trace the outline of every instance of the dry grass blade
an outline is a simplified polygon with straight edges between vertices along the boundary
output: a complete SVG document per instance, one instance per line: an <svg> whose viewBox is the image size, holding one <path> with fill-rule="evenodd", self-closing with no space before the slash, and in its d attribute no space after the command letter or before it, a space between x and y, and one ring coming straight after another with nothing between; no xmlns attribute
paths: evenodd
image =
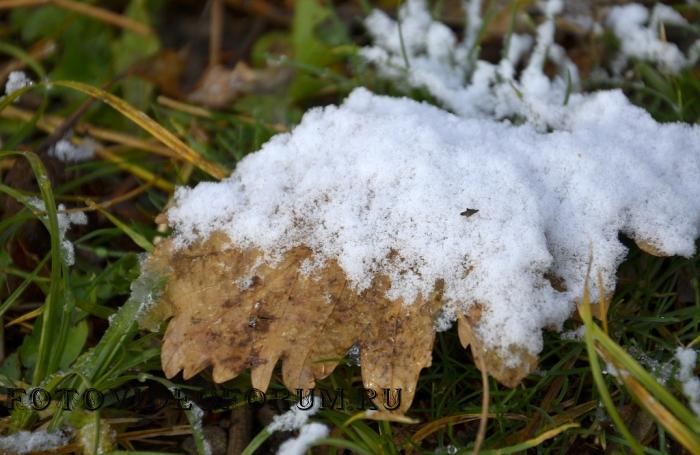
<svg viewBox="0 0 700 455"><path fill-rule="evenodd" d="M121 99L103 90L83 83L71 81L54 81L53 85L74 89L88 95L103 101L148 132L179 155L181 158L193 164L213 177L221 179L228 175L228 170L217 164L212 163L206 160L185 144L172 133L153 120L144 113L136 109Z"/></svg>
<svg viewBox="0 0 700 455"><path fill-rule="evenodd" d="M104 22L111 25L126 29L145 36L151 36L154 34L152 29L147 25L100 7L95 6L85 3L72 0L5 0L0 2L0 10L21 7L39 6L52 4Z"/></svg>
<svg viewBox="0 0 700 455"><path fill-rule="evenodd" d="M566 431L573 428L578 428L580 425L576 423L568 423L546 431L533 438L513 446L504 448L485 451L481 454L488 455L502 455L514 453L523 452L528 449L536 447L548 440L553 438Z"/></svg>
<svg viewBox="0 0 700 455"><path fill-rule="evenodd" d="M62 211L64 213L87 212L91 211L104 210L112 206L129 200L137 196L153 186L153 182L147 182L119 196L100 202L93 202L88 198L78 196L70 199L81 201L90 204L83 207L70 208ZM66 200L63 198L57 198L61 200Z"/></svg>
<svg viewBox="0 0 700 455"><path fill-rule="evenodd" d="M147 183L161 189L171 194L175 189L175 185L159 177L142 167L129 162L122 157L106 149L99 149L94 152L98 157L111 162L128 172L142 179Z"/></svg>
<svg viewBox="0 0 700 455"><path fill-rule="evenodd" d="M74 128L75 132L81 134L88 135L96 139L126 146L139 150L144 150L162 156L170 158L180 158L168 148L160 144L135 137L131 135L85 123L78 123ZM0 111L0 117L27 122L32 120L34 113L14 106L7 106L4 110ZM37 121L36 125L39 129L52 134L59 126L65 122L65 118L54 115L44 115Z"/></svg>
<svg viewBox="0 0 700 455"><path fill-rule="evenodd" d="M212 112L202 107L186 103L161 95L157 97L156 101L160 104L171 109L189 114L197 117L208 118L212 118Z"/></svg>
<svg viewBox="0 0 700 455"><path fill-rule="evenodd" d="M590 297L590 293L588 287L590 268L590 261L589 263L589 270L587 273L581 302L578 306L578 312L585 325L585 341L592 375L602 401L617 429L622 435L629 445L632 451L636 454L643 454L643 449L633 436L625 424L616 408L604 381L598 357L595 350L595 341L592 328L597 327L593 321Z"/></svg>
<svg viewBox="0 0 700 455"><path fill-rule="evenodd" d="M212 118L214 114L210 111L200 106L187 103L169 98L163 95L159 95L156 100L158 103L168 108L195 116L205 118ZM278 132L288 132L289 128L279 123L264 123L251 116L242 114L234 114L233 117L237 120L248 125L260 125L273 131Z"/></svg>
<svg viewBox="0 0 700 455"><path fill-rule="evenodd" d="M379 411L371 411L368 410L357 413L344 422L342 426L346 427L350 426L353 422L361 420L368 420L379 421L394 422L406 424L414 424L418 423L418 420L403 415Z"/></svg>
<svg viewBox="0 0 700 455"><path fill-rule="evenodd" d="M482 413L477 414L473 413L468 413L440 418L426 424L413 434L410 440L410 444L406 449L406 453L410 455L413 450L413 446L419 446L422 441L432 434L450 425L456 425L476 421L482 419ZM528 421L528 417L523 415L515 414L501 414L489 413L486 418L495 418L499 417L511 420Z"/></svg>
<svg viewBox="0 0 700 455"><path fill-rule="evenodd" d="M691 453L696 454L700 454L700 437L680 421L665 407L638 381L630 375L625 372L619 376L622 381L636 401L679 442ZM601 349L600 354L606 357L604 352ZM617 367L622 368L618 364Z"/></svg>
<svg viewBox="0 0 700 455"><path fill-rule="evenodd" d="M473 453L475 455L479 453L486 435L486 428L488 423L489 407L489 382L487 368L483 361L482 357L477 352L472 344L472 351L474 355L476 363L480 365L479 369L481 370L482 386L482 411L480 417L479 426L474 446Z"/></svg>

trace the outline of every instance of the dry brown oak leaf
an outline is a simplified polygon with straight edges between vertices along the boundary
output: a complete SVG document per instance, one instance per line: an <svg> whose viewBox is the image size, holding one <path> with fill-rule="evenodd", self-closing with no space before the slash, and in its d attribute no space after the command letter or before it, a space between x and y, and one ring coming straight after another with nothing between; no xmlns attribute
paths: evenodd
<svg viewBox="0 0 700 455"><path fill-rule="evenodd" d="M230 380L250 368L253 387L266 391L277 361L282 360L282 381L290 390L313 388L316 381L329 375L355 343L360 346L360 362L364 387L377 392L377 405L383 405L383 389L390 389L395 404L395 390L401 389L401 401L395 412L404 413L411 405L420 371L431 365L431 353L435 336L434 321L441 306L443 283L438 280L430 297L405 306L401 300L390 300L385 296L391 282L384 276L377 276L369 288L359 293L352 290L344 273L336 262L331 262L310 276L300 272L300 265L313 254L309 248L299 247L290 251L274 266L258 265L259 251L233 248L226 234L216 233L204 241L183 249L174 249L170 240L161 241L151 258L169 277L164 293L144 325L152 326L154 322L169 319L162 346L162 368L169 378L182 371L187 380L212 365L214 382L221 383ZM494 352L484 351L471 326L478 322L479 311L472 311L459 320L460 339L465 347L470 344L476 355L481 355L488 372L506 386L515 386L537 363L533 356L523 354L524 363L516 368L508 368ZM254 270L254 274L244 287L240 285Z"/></svg>

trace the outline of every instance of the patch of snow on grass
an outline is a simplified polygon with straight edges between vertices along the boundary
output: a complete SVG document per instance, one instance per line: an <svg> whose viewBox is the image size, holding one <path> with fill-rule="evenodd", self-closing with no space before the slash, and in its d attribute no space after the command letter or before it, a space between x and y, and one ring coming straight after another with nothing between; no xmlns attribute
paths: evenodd
<svg viewBox="0 0 700 455"><path fill-rule="evenodd" d="M12 71L9 75L5 87L5 94L10 95L15 92L21 89L33 84L32 80L22 71Z"/></svg>
<svg viewBox="0 0 700 455"><path fill-rule="evenodd" d="M102 146L98 142L91 138L86 138L77 145L73 144L69 139L61 139L48 151L49 155L67 163L80 162L88 160L93 158L97 149Z"/></svg>
<svg viewBox="0 0 700 455"><path fill-rule="evenodd" d="M298 404L293 406L286 412L280 415L274 416L273 421L266 428L268 432L272 433L276 431L292 431L300 429L306 424L309 418L317 413L321 405L321 400L315 399L315 396L311 407L307 409L302 408Z"/></svg>
<svg viewBox="0 0 700 455"><path fill-rule="evenodd" d="M425 0L407 0L399 11L399 21L394 21L381 11L375 10L364 22L373 40L373 45L361 49L361 55L376 67L383 76L398 80L405 80L410 86L426 88L440 103L461 117L470 118L504 118L519 117L531 122L543 130L558 125L566 104L576 105L577 98L569 93L578 87L578 69L569 59L561 46L554 42L554 16L563 10L561 0L549 0L541 4L545 19L539 26L533 50L525 69L519 79L515 69L532 45L533 39L526 35L513 34L507 44L508 54L497 64L475 59L473 50L481 22L479 1L466 1L467 27L464 40L460 42L449 28L431 18ZM544 62L550 60L558 70L556 75L551 79L543 73ZM402 48L400 36L404 38Z"/></svg>
<svg viewBox="0 0 700 455"><path fill-rule="evenodd" d="M679 368L677 374L677 379L682 383L682 390L684 394L688 399L691 408L696 415L700 418L700 377L694 375L694 371L697 360L697 351L691 348L679 348L676 351L675 356L679 364Z"/></svg>
<svg viewBox="0 0 700 455"><path fill-rule="evenodd" d="M67 212L66 208L63 204L59 204L57 208L57 218L62 258L66 265L71 266L75 263L74 245L66 238L66 234L72 225L85 225L88 221L86 214L80 211L75 211ZM45 212L46 208L43 200L36 198L31 198L30 203L37 211Z"/></svg>
<svg viewBox="0 0 700 455"><path fill-rule="evenodd" d="M561 333L560 337L564 340L583 341L585 334L585 325L580 325L579 327L573 330L567 331Z"/></svg>
<svg viewBox="0 0 700 455"><path fill-rule="evenodd" d="M73 437L72 432L65 430L61 430L54 432L49 432L45 430L38 430L33 432L27 431L20 431L11 435L0 437L0 448L4 453L17 454L17 455L48 451L67 445Z"/></svg>
<svg viewBox="0 0 700 455"><path fill-rule="evenodd" d="M311 446L317 441L328 436L329 434L329 428L325 425L317 422L313 422L303 426L299 431L299 435L295 438L290 439L281 444L278 450L278 455L304 455Z"/></svg>
<svg viewBox="0 0 700 455"><path fill-rule="evenodd" d="M696 42L691 48L688 55L684 55L677 45L660 38L660 24L682 26L688 25L686 20L680 14L670 7L662 4L657 4L651 12L643 5L632 3L612 8L607 18L607 23L620 42L621 48L621 54L615 63L613 69L618 73L625 67L629 59L633 58L651 61L656 63L666 72L677 73L684 67L694 64L700 57L697 47L700 46L700 41Z"/></svg>

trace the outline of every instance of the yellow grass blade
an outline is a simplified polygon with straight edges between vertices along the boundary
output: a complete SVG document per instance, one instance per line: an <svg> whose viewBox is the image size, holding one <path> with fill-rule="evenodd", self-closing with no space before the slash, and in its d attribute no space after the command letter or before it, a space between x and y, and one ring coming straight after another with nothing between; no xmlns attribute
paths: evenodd
<svg viewBox="0 0 700 455"><path fill-rule="evenodd" d="M121 99L101 89L83 83L72 81L54 81L51 85L69 88L78 91L105 102L126 117L131 120L156 138L182 158L196 166L213 177L221 179L228 175L229 171L221 166L206 160L184 143L172 133L160 125L141 111L136 109Z"/></svg>

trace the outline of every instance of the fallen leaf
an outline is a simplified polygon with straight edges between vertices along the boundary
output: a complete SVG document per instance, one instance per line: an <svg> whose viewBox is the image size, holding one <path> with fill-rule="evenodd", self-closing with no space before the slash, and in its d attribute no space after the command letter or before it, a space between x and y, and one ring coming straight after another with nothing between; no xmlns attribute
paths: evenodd
<svg viewBox="0 0 700 455"><path fill-rule="evenodd" d="M349 289L345 275L336 263L330 262L309 277L300 271L301 264L313 255L310 249L302 247L290 251L276 266L257 265L260 252L235 248L224 234L216 233L203 243L175 251L168 239L159 243L153 257L167 267L170 278L162 300L149 314L150 321L172 318L165 333L162 351L162 367L167 376L172 377L181 371L187 380L208 366L213 365L213 378L217 383L228 381L250 367L253 387L266 391L277 361L282 360L282 380L290 390L314 387L315 381L328 376L353 344L360 343L363 385L377 392L376 404L382 406L385 400L383 389L391 389L390 405L396 405L395 390L401 389L400 413L405 412L411 404L420 370L430 365L434 335L433 321L440 307L443 283L436 283L434 294L407 306L400 301L385 298L390 282L385 276L378 277L370 288L358 294Z"/></svg>
<svg viewBox="0 0 700 455"><path fill-rule="evenodd" d="M511 348L515 358L519 359L520 363L514 364L510 364L504 361L500 355L496 351L484 349L482 341L473 328L477 324L480 317L480 311L479 306L475 306L473 311L468 315L461 316L458 320L458 333L461 344L466 349L471 345L473 354L482 358L482 362L476 361L475 364L480 370L485 367L488 373L502 384L511 388L517 386L523 378L527 376L537 365L537 358L516 346Z"/></svg>
<svg viewBox="0 0 700 455"><path fill-rule="evenodd" d="M268 93L286 84L291 78L292 73L290 69L280 65L259 69L250 68L247 64L241 61L237 63L233 69L229 69L222 66L215 66L208 68L189 97L189 101L213 108L222 107L228 104L240 96L253 93Z"/></svg>

